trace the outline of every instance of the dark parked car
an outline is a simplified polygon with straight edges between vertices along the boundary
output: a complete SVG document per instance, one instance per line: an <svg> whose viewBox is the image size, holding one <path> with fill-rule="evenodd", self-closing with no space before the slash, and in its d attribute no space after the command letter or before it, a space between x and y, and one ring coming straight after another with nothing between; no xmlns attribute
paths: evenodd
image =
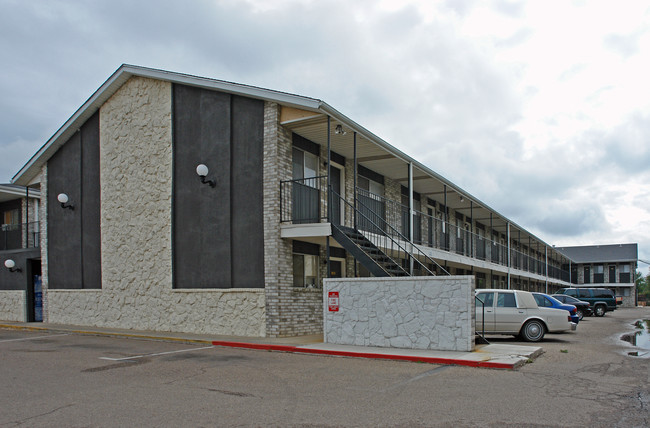
<svg viewBox="0 0 650 428"><path fill-rule="evenodd" d="M594 313L597 317L602 317L606 312L615 310L617 306L616 299L613 291L605 288L566 288L558 291L558 294L563 294L578 298L580 300L588 302L592 306Z"/></svg>
<svg viewBox="0 0 650 428"><path fill-rule="evenodd" d="M584 301L579 300L574 297L562 294L555 294L551 296L563 303L570 304L576 306L578 315L580 320L582 320L584 316L589 316L593 315L593 311L589 303Z"/></svg>

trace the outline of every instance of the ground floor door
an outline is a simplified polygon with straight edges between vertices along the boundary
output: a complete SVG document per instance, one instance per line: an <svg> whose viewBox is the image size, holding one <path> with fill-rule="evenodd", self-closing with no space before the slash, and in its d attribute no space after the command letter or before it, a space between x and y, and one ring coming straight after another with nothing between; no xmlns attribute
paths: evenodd
<svg viewBox="0 0 650 428"><path fill-rule="evenodd" d="M26 305L26 322L42 322L43 320L42 278L41 273L41 261L37 259L28 259L26 265L28 278L27 282Z"/></svg>

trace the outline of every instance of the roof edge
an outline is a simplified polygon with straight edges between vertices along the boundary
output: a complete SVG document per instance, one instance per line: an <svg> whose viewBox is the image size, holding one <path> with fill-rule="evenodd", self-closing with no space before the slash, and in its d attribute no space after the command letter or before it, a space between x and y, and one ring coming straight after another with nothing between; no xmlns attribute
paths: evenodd
<svg viewBox="0 0 650 428"><path fill-rule="evenodd" d="M11 184L22 185L27 185L35 179L40 172L40 169L56 150L70 138L86 120L90 116L132 76L143 77L210 89L219 90L230 93L279 103L285 105L293 106L318 112L323 102L313 98L226 81L127 64L122 64L64 123L27 162L11 179Z"/></svg>

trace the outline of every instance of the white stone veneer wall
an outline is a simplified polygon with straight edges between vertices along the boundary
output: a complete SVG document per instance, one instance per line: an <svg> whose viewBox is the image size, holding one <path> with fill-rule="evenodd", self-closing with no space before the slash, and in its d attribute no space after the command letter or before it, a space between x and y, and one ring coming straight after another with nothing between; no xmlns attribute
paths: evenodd
<svg viewBox="0 0 650 428"><path fill-rule="evenodd" d="M176 290L172 288L172 158L171 83L133 76L100 108L100 145L102 290L48 290L48 322L107 327L228 335L265 336L265 298L263 289L212 289Z"/></svg>
<svg viewBox="0 0 650 428"><path fill-rule="evenodd" d="M474 343L474 276L440 276L432 277L329 279L324 280L324 342L329 343L363 346L460 351L473 351ZM328 292L339 291L339 312L328 311Z"/></svg>
<svg viewBox="0 0 650 428"><path fill-rule="evenodd" d="M26 292L21 290L0 290L0 320L7 321L13 321L24 322L26 318L25 313L25 296Z"/></svg>

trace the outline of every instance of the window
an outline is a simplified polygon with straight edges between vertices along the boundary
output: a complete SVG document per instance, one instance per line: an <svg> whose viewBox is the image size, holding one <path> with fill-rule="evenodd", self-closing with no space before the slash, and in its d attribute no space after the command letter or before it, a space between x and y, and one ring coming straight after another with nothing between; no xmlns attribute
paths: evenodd
<svg viewBox="0 0 650 428"><path fill-rule="evenodd" d="M516 304L515 297L514 293L498 293L497 307L516 307Z"/></svg>
<svg viewBox="0 0 650 428"><path fill-rule="evenodd" d="M362 176L358 176L357 182L359 188L365 190L369 192L375 196L379 196L384 197L384 185L382 184Z"/></svg>
<svg viewBox="0 0 650 428"><path fill-rule="evenodd" d="M293 285L296 287L316 288L319 284L318 279L318 256L299 254L293 254Z"/></svg>
<svg viewBox="0 0 650 428"><path fill-rule="evenodd" d="M493 305L494 297L494 293L480 293L475 297L477 297L476 302L477 307L483 307L483 305L487 308L491 308ZM483 303L482 305L481 301L482 299Z"/></svg>
<svg viewBox="0 0 650 428"><path fill-rule="evenodd" d="M619 266L619 282L622 283L631 283L630 269L630 265L628 264L624 264Z"/></svg>
<svg viewBox="0 0 650 428"><path fill-rule="evenodd" d="M292 177L294 180L303 179L307 179L317 177L318 173L318 157L311 153L309 153L294 147L292 151ZM303 183L313 187L317 186L315 180L307 180Z"/></svg>
<svg viewBox="0 0 650 428"><path fill-rule="evenodd" d="M320 286L318 270L319 264L319 245L300 241L293 241L293 285L296 287L316 288Z"/></svg>
<svg viewBox="0 0 650 428"><path fill-rule="evenodd" d="M2 226L3 230L17 230L17 227L20 223L20 209L11 209L13 210L4 211L3 216L2 222Z"/></svg>
<svg viewBox="0 0 650 428"><path fill-rule="evenodd" d="M595 265L594 268L594 283L604 283L604 269L603 265Z"/></svg>
<svg viewBox="0 0 650 428"><path fill-rule="evenodd" d="M540 307L552 307L551 303L545 296L534 294L534 298L539 308Z"/></svg>

